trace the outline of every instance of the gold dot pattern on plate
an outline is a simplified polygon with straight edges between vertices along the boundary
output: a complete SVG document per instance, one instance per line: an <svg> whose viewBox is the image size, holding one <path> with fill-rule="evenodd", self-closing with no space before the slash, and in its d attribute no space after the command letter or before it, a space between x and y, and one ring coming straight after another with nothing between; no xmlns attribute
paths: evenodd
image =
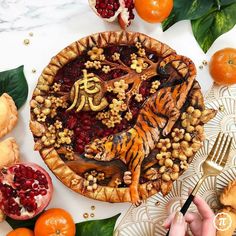
<svg viewBox="0 0 236 236"><path fill-rule="evenodd" d="M32 70L32 73L36 73L36 69L34 67Z"/></svg>
<svg viewBox="0 0 236 236"><path fill-rule="evenodd" d="M29 36L33 37L33 35L34 35L32 31L31 33L30 31Z"/></svg>
<svg viewBox="0 0 236 236"><path fill-rule="evenodd" d="M200 64L199 69L203 69L203 65L201 65Z"/></svg>
<svg viewBox="0 0 236 236"><path fill-rule="evenodd" d="M95 210L95 206L91 206L91 210Z"/></svg>
<svg viewBox="0 0 236 236"><path fill-rule="evenodd" d="M206 60L203 60L202 63L205 67L208 63Z"/></svg>
<svg viewBox="0 0 236 236"><path fill-rule="evenodd" d="M91 213L90 216L91 217L93 218L95 215L94 213Z"/></svg>

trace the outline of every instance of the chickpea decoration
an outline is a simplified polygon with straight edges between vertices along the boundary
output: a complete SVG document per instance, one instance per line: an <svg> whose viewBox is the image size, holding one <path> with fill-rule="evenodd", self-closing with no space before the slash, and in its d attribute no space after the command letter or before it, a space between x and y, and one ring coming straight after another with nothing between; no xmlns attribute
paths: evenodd
<svg viewBox="0 0 236 236"><path fill-rule="evenodd" d="M156 160L159 167L156 169L152 167L146 172L146 177L150 180L149 176L152 172L152 176L158 176L160 174L163 181L167 182L176 180L179 177L180 173L188 168L190 158L201 148L202 142L205 138L203 124L207 121L206 117L210 115L207 110L201 110L192 106L188 106L186 111L181 115L180 120L179 127L174 128L169 137L164 139L160 139L156 146L158 152L156 155Z"/></svg>

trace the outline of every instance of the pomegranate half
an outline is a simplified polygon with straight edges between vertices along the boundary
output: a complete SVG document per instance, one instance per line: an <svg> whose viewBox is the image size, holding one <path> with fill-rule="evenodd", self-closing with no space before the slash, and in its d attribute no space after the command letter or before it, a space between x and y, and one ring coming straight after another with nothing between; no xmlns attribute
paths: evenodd
<svg viewBox="0 0 236 236"><path fill-rule="evenodd" d="M52 196L53 190L52 181L48 173L41 167L36 164L32 163L19 163L11 166L2 168L0 172L0 209L8 216L14 219L19 220L24 220L32 218L41 212L46 208L50 201Z"/></svg>
<svg viewBox="0 0 236 236"><path fill-rule="evenodd" d="M117 19L122 29L124 29L130 25L132 19L133 20L134 19L134 15L133 11L134 7L134 0L89 0L89 4L96 14L100 17L109 22L113 22Z"/></svg>

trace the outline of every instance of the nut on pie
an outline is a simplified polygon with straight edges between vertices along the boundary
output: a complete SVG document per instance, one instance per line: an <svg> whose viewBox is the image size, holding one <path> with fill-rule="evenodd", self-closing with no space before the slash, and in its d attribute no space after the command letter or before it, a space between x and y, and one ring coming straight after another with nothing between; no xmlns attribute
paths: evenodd
<svg viewBox="0 0 236 236"><path fill-rule="evenodd" d="M203 125L215 116L215 111L205 108L202 94L198 83L195 79L196 70L192 61L186 57L178 55L175 51L166 45L141 33L125 32L105 32L91 35L73 43L64 49L54 57L43 71L35 88L31 102L31 121L30 126L34 136L35 146L48 166L61 181L70 188L83 195L94 199L111 202L131 202L137 205L143 200L160 191L165 195L170 191L172 184L187 168L193 157L201 146L204 139L204 132Z"/></svg>

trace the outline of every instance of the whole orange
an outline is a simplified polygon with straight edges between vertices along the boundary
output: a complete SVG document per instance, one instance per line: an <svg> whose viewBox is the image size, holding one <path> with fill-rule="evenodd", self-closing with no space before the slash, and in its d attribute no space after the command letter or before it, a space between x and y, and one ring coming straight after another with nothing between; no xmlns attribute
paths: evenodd
<svg viewBox="0 0 236 236"><path fill-rule="evenodd" d="M135 8L139 16L144 20L150 23L159 23L166 19L169 15L173 7L173 0L135 0Z"/></svg>
<svg viewBox="0 0 236 236"><path fill-rule="evenodd" d="M62 209L58 208L53 208L46 211L37 219L34 230L35 236L75 236L76 228L75 229L75 224L71 215L66 211Z"/></svg>
<svg viewBox="0 0 236 236"><path fill-rule="evenodd" d="M217 84L224 85L231 85L236 83L236 49L234 48L224 48L224 49L217 51L211 58L209 65L209 71L213 79Z"/></svg>
<svg viewBox="0 0 236 236"><path fill-rule="evenodd" d="M13 230L6 235L7 236L34 236L34 232L32 230L25 228L20 228Z"/></svg>

